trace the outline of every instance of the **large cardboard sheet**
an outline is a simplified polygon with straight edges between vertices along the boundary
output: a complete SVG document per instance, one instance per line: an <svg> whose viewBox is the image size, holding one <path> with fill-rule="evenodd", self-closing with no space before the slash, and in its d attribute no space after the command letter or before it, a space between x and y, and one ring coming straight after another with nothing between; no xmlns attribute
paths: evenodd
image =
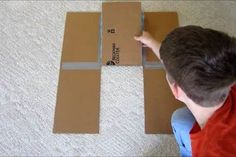
<svg viewBox="0 0 236 157"><path fill-rule="evenodd" d="M144 62L144 88L145 110L145 133L150 134L162 133L167 134L172 133L171 122L171 116L174 110L182 106L183 104L176 100L173 96L165 77L165 72L161 63L157 59L157 58L152 51L148 50L146 53L146 59ZM160 42L164 39L166 35L178 26L178 18L177 13L171 12L144 12L144 29L150 32L154 37L154 38ZM148 66L149 62L154 63L151 67Z"/></svg>
<svg viewBox="0 0 236 157"><path fill-rule="evenodd" d="M149 134L162 133L167 134L172 133L171 124L171 116L173 111L182 106L182 103L176 100L173 95L166 80L165 75L165 71L162 69L145 69L144 72L144 82L145 104L145 133Z"/></svg>
<svg viewBox="0 0 236 157"><path fill-rule="evenodd" d="M99 47L99 23L100 13L68 13L67 15L65 29L64 40L62 52L61 64L58 87L56 107L55 111L54 126L53 133L99 133L99 113L100 91L100 77L101 73L99 61L98 57Z"/></svg>
<svg viewBox="0 0 236 157"><path fill-rule="evenodd" d="M67 14L65 27L64 38L63 46L62 51L62 61L64 62L68 61L69 62L75 61L73 62L82 62L97 61L98 57L97 52L98 52L99 44L99 27L100 13L92 13L87 12L82 13L74 12L68 12Z"/></svg>
<svg viewBox="0 0 236 157"><path fill-rule="evenodd" d="M144 12L144 30L150 32L151 34L157 41L162 42L167 34L177 27L178 27L178 16L176 12ZM146 54L146 60L149 61L158 61L157 57L156 56L152 51L151 49L147 48L145 48Z"/></svg>
<svg viewBox="0 0 236 157"><path fill-rule="evenodd" d="M68 13L66 20L64 39L62 52L61 65L59 80L56 109L55 110L54 133L99 133L99 108L100 86L100 75L101 73L99 65L99 23L100 13ZM141 29L141 8L140 3L134 2L117 3L103 3L103 38L102 45L103 56L102 60L104 65L141 65L141 45L133 39L133 36L139 34ZM171 92L165 79L165 73L163 69L154 68L150 69L145 66L147 62L157 61L153 53L148 50L144 65L144 85L145 107L145 133L171 133L170 121L171 115L174 110L183 104L175 100ZM162 41L166 35L178 25L178 18L176 13L161 13L149 12L144 14L144 29L150 32L158 41Z"/></svg>
<svg viewBox="0 0 236 157"><path fill-rule="evenodd" d="M58 89L56 111L54 128L54 132L61 133L99 133L99 115L100 83L100 70L62 70L60 73L60 77Z"/></svg>
<svg viewBox="0 0 236 157"><path fill-rule="evenodd" d="M102 8L102 21L103 27L102 32L102 57L103 65L141 65L142 63L141 48L141 44L135 41L133 38L135 35L139 35L141 32L141 2L113 2L111 3L103 3Z"/></svg>

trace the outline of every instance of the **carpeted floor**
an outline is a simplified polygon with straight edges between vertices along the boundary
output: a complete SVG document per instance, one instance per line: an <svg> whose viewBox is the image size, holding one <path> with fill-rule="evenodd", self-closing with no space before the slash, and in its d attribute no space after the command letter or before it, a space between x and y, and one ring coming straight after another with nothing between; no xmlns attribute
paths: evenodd
<svg viewBox="0 0 236 157"><path fill-rule="evenodd" d="M44 155L55 156L61 155L66 156L72 155L87 156L178 156L178 151L177 146L172 135L144 135L144 111L143 80L142 67L102 67L101 93L100 135L85 135L81 134L65 135L67 134L60 135L52 134L52 130L60 60L65 20L66 11L101 11L101 1L95 1L85 2L81 1L42 1L36 2L0 1L0 156L10 155L31 156L40 156ZM216 29L221 30L236 36L236 2L218 1L187 1L183 2L175 1L142 1L142 7L144 11L177 11L179 15L180 25L199 25Z"/></svg>

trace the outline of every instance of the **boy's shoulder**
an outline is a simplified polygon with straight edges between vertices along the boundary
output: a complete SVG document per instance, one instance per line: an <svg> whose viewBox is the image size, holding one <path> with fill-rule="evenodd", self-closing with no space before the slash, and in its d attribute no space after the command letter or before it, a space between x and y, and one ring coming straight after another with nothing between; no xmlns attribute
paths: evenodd
<svg viewBox="0 0 236 157"><path fill-rule="evenodd" d="M231 88L232 91L236 92L236 82Z"/></svg>

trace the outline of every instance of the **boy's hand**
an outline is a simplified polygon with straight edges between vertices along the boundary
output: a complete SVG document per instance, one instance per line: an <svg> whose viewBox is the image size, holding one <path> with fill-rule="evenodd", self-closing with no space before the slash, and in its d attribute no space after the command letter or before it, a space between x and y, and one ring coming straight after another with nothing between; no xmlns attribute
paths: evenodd
<svg viewBox="0 0 236 157"><path fill-rule="evenodd" d="M155 40L153 38L148 32L144 31L143 32L141 36L134 36L134 39L138 41L139 41L144 44L145 48L146 47L152 48L153 44L153 40Z"/></svg>
<svg viewBox="0 0 236 157"><path fill-rule="evenodd" d="M142 43L144 47L148 47L152 49L155 54L156 54L159 59L160 59L159 51L160 47L160 43L153 38L148 32L144 31L143 32L141 36L134 36L134 39Z"/></svg>

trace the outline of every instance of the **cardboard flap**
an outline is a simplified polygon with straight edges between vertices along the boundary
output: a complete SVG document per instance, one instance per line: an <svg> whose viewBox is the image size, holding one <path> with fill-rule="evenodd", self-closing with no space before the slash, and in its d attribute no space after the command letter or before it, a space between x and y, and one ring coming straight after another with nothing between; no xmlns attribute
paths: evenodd
<svg viewBox="0 0 236 157"><path fill-rule="evenodd" d="M60 73L59 83L57 97L57 104L55 113L54 128L54 133L99 133L99 111L100 89L100 70L62 70Z"/></svg>
<svg viewBox="0 0 236 157"><path fill-rule="evenodd" d="M141 48L141 44L134 40L133 36L141 34L141 2L113 2L111 3L103 3L102 8L102 22L103 26L102 33L102 59L103 65L141 65L142 63Z"/></svg>
<svg viewBox="0 0 236 157"><path fill-rule="evenodd" d="M157 41L162 42L167 34L177 27L178 27L178 16L176 12L144 12L144 30L149 32ZM149 61L158 61L158 60L155 54L153 53L151 49L147 48L145 48L146 53L146 60Z"/></svg>
<svg viewBox="0 0 236 157"><path fill-rule="evenodd" d="M70 62L74 61L77 62L81 61L81 62L85 61L89 62L97 61L98 59L99 43L99 29L100 13L84 13L68 12L67 14L65 27L64 38L63 46L62 51L62 61L66 61Z"/></svg>
<svg viewBox="0 0 236 157"><path fill-rule="evenodd" d="M172 133L171 122L171 118L173 111L182 106L183 106L183 104L174 98L174 97L170 89L165 77L165 71L162 69L145 69L144 72L144 91L145 95L144 99L145 103L145 133L149 134L162 133L168 134Z"/></svg>

